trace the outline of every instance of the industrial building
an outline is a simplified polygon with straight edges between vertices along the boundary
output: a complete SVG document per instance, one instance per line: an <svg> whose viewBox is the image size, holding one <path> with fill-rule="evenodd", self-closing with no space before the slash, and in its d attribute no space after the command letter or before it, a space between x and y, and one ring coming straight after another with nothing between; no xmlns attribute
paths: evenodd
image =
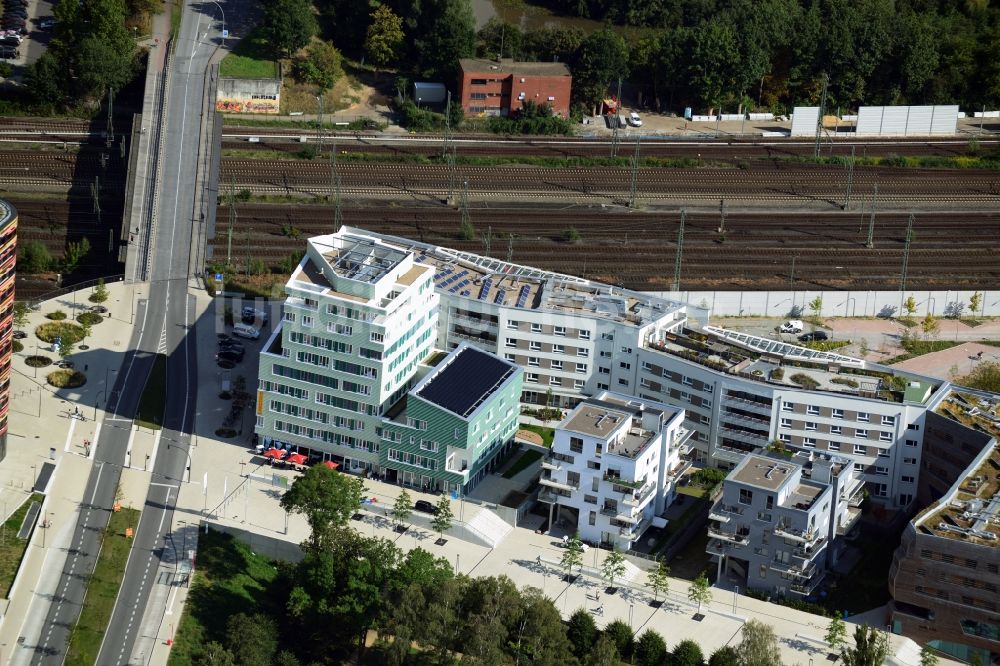
<svg viewBox="0 0 1000 666"><path fill-rule="evenodd" d="M569 117L572 77L567 64L555 62L518 62L511 59L488 60L463 58L459 62L459 99L464 113L470 116L509 116L520 110L526 102L549 106L555 115L565 118Z"/></svg>
<svg viewBox="0 0 1000 666"><path fill-rule="evenodd" d="M665 526L661 514L673 500L676 483L691 463L680 459L688 432L683 427L683 411L664 404L605 391L597 395L580 402L556 428L550 455L542 463L543 472L539 482L543 488L538 500L550 505L550 520L569 520L585 541L611 545L622 550L629 550L650 525Z"/></svg>

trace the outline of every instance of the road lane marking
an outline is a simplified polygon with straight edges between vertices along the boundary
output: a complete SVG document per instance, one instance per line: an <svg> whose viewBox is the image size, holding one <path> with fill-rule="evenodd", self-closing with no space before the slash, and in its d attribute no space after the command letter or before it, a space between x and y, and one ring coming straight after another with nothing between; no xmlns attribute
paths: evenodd
<svg viewBox="0 0 1000 666"><path fill-rule="evenodd" d="M68 452L72 441L72 437L74 432L77 420L74 416L70 415L70 425L69 430L67 434L64 446L64 452Z"/></svg>
<svg viewBox="0 0 1000 666"><path fill-rule="evenodd" d="M148 467L151 472L155 467L156 458L159 445L162 434L162 428L156 431L154 437L154 441L152 451L149 457L150 463Z"/></svg>
<svg viewBox="0 0 1000 666"><path fill-rule="evenodd" d="M131 467L131 455L135 436L138 428L137 424L133 424L131 427L127 443L125 457L125 467Z"/></svg>
<svg viewBox="0 0 1000 666"><path fill-rule="evenodd" d="M98 462L98 474L96 479L94 489L90 501L90 505L94 504L96 498L96 494L99 487L101 475L103 471L104 462ZM81 545L82 543L82 536L81 538Z"/></svg>

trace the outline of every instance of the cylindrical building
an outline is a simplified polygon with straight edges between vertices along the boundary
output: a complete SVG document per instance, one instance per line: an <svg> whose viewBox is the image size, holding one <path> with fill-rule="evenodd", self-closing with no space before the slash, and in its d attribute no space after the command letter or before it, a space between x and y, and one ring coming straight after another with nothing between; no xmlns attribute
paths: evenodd
<svg viewBox="0 0 1000 666"><path fill-rule="evenodd" d="M16 243L17 211L13 206L4 200L0 200L0 460L5 459L7 439L11 373L13 332L13 320L15 296L15 273L17 253Z"/></svg>

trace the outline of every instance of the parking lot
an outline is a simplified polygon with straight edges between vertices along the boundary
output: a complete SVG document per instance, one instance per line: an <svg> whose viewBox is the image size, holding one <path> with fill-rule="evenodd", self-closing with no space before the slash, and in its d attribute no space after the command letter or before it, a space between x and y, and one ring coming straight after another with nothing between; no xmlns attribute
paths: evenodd
<svg viewBox="0 0 1000 666"><path fill-rule="evenodd" d="M14 70L11 79L15 81L22 80L25 66L36 61L46 49L51 38L54 21L52 17L53 3L49 0L1 0L4 11L0 15L0 29L2 33L0 40L0 60L13 66Z"/></svg>

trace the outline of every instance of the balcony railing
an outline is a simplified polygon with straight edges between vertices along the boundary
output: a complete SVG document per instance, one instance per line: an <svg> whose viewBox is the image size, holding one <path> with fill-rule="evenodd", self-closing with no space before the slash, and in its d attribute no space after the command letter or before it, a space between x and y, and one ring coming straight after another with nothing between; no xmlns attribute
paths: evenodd
<svg viewBox="0 0 1000 666"><path fill-rule="evenodd" d="M861 510L858 508L849 508L846 517L837 528L836 532L839 535L846 535L851 532L858 525L861 514Z"/></svg>
<svg viewBox="0 0 1000 666"><path fill-rule="evenodd" d="M574 491L578 489L578 486L569 483L556 480L542 476L539 480L539 484L561 490Z"/></svg>
<svg viewBox="0 0 1000 666"><path fill-rule="evenodd" d="M727 514L731 516L743 516L745 511L744 508L736 505L730 505L718 504L716 510L724 514Z"/></svg>
<svg viewBox="0 0 1000 666"><path fill-rule="evenodd" d="M621 535L629 539L629 541L634 541L639 538L646 529L652 522L652 517L650 516L634 525L620 527L619 532Z"/></svg>
<svg viewBox="0 0 1000 666"><path fill-rule="evenodd" d="M563 468L561 461L547 458L542 460L541 465L542 468L551 471L561 471Z"/></svg>
<svg viewBox="0 0 1000 666"><path fill-rule="evenodd" d="M654 491L656 487L654 483L649 483L637 492L633 492L630 494L626 494L626 497L622 501L622 503L628 506L637 507L641 505Z"/></svg>
<svg viewBox="0 0 1000 666"><path fill-rule="evenodd" d="M810 543L816 540L820 536L815 530L808 530L804 531L800 529L793 528L787 525L779 523L774 529L774 535L802 543Z"/></svg>
<svg viewBox="0 0 1000 666"><path fill-rule="evenodd" d="M718 539L742 546L745 546L749 544L749 533L744 532L742 533L736 532L738 533L727 532L710 526L708 529L708 536L711 538Z"/></svg>
<svg viewBox="0 0 1000 666"><path fill-rule="evenodd" d="M706 553L710 555L722 555L731 550L732 546L728 541L717 539L710 539L706 546Z"/></svg>
<svg viewBox="0 0 1000 666"><path fill-rule="evenodd" d="M750 452L719 445L714 448L712 452L712 457L722 460L726 462L737 463L741 462Z"/></svg>
<svg viewBox="0 0 1000 666"><path fill-rule="evenodd" d="M771 570L787 573L794 576L807 579L812 577L817 572L817 564L810 562L804 567L798 565L794 563L787 563L773 560L768 564Z"/></svg>
<svg viewBox="0 0 1000 666"><path fill-rule="evenodd" d="M822 582L825 577L825 571L821 571L811 578L801 583L793 584L790 588L792 592L806 596L813 594Z"/></svg>
<svg viewBox="0 0 1000 666"><path fill-rule="evenodd" d="M714 509L710 511L708 516L709 520L717 521L724 524L730 522L731 517Z"/></svg>

